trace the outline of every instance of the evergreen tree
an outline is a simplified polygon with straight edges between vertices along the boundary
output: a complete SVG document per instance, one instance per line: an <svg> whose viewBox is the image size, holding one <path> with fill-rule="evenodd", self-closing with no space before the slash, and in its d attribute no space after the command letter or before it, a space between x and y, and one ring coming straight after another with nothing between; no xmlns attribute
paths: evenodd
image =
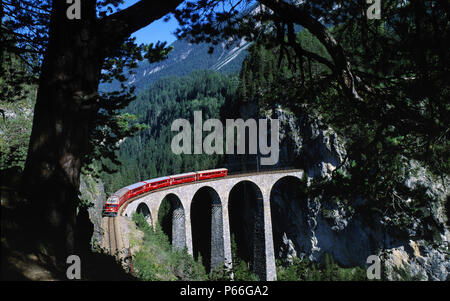
<svg viewBox="0 0 450 301"><path fill-rule="evenodd" d="M32 235L39 252L50 256L63 268L68 254L73 254L74 246L75 219L81 168L107 152L112 160L117 136L123 138L137 129L125 127L130 116L119 117L117 112L132 100L132 91L114 92L99 96L97 89L101 80L108 81L114 78L124 80L123 67L133 67L137 59L146 58L153 62L166 57L168 49L162 44L143 46L138 47L129 35L172 11L183 1L140 1L124 10L118 11L119 0L107 1L86 0L80 1L81 19L69 19L67 13L69 6L65 1L37 1L33 0L17 1L10 0L1 2L1 40L13 40L4 45L27 62L27 54L38 60L39 80L31 137L23 177L23 191L33 206L32 213L40 219L35 230L38 235ZM106 74L101 70L110 70Z"/></svg>

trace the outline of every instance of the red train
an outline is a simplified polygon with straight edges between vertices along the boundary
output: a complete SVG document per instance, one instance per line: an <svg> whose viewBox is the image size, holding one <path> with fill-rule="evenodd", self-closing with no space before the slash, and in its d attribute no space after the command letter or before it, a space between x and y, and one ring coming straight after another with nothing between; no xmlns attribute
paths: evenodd
<svg viewBox="0 0 450 301"><path fill-rule="evenodd" d="M122 188L108 197L103 211L103 215L116 216L121 205L129 199L141 194L161 188L195 181L199 181L214 178L227 176L228 171L225 167L220 169L216 169L193 172L169 176L152 179L136 183Z"/></svg>

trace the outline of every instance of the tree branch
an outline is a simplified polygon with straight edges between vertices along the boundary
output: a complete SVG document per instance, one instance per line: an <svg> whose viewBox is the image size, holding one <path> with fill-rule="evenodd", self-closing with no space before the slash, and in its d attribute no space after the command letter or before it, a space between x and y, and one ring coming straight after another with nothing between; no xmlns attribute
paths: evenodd
<svg viewBox="0 0 450 301"><path fill-rule="evenodd" d="M332 58L334 63L334 72L337 76L340 83L347 95L356 101L363 101L356 90L355 83L358 80L352 75L350 62L345 55L343 50L325 26L315 19L306 11L300 7L277 0L257 0L280 16L285 21L301 25L310 31L325 47Z"/></svg>
<svg viewBox="0 0 450 301"><path fill-rule="evenodd" d="M332 71L336 68L335 67L332 63L325 58L319 55L312 52L306 50L302 48L300 44L296 42L296 38L294 30L293 25L291 22L289 25L288 23L288 41L290 45L294 48L294 50L298 56L302 55L305 56L310 59L313 59L318 62L326 66Z"/></svg>

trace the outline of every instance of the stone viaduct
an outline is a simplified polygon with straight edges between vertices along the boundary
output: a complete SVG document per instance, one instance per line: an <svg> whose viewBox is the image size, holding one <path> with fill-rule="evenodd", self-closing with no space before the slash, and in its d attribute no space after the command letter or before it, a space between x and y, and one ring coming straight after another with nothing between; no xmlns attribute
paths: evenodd
<svg viewBox="0 0 450 301"><path fill-rule="evenodd" d="M258 205L253 209L254 219L252 232L253 270L262 280L276 280L276 272L270 202L272 190L276 183L286 177L293 177L302 180L303 176L303 170L286 170L237 175L232 175L207 181L195 182L172 187L150 193L129 203L121 215L131 217L135 211L144 213L153 227L157 224L158 213L162 200L165 198L171 202L173 207L172 216L172 246L179 249L186 247L189 253L193 255L193 237L191 221L191 205L196 194L200 191L206 192L209 196L211 201L211 227L210 264L211 269L221 264L229 267L232 263L231 236L229 210L229 201L232 190L239 185L245 184ZM243 199L246 196L238 196Z"/></svg>

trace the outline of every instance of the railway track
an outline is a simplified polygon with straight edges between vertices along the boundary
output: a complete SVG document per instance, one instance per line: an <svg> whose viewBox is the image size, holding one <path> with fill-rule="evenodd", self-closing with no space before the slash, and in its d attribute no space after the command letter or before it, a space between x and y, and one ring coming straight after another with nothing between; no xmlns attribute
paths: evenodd
<svg viewBox="0 0 450 301"><path fill-rule="evenodd" d="M110 255L115 255L118 253L117 234L115 224L115 217L108 217L108 241L110 253Z"/></svg>
<svg viewBox="0 0 450 301"><path fill-rule="evenodd" d="M133 266L131 248L129 247L125 247L121 237L120 228L120 220L116 217L105 217L104 228L105 226L104 241L103 247L107 250L108 254L115 257L118 261L122 263L123 268L129 272L134 277L134 270Z"/></svg>
<svg viewBox="0 0 450 301"><path fill-rule="evenodd" d="M124 260L123 262L124 268L127 268L131 275L134 276L134 270L133 266L131 248L123 246L123 241L121 244L121 238L120 227L116 223L120 224L120 220L116 217L107 217L108 221L107 222L108 227L107 232L109 250L110 256L116 256L116 258ZM121 211L120 209L118 216L120 216ZM117 225L120 229L116 229Z"/></svg>

